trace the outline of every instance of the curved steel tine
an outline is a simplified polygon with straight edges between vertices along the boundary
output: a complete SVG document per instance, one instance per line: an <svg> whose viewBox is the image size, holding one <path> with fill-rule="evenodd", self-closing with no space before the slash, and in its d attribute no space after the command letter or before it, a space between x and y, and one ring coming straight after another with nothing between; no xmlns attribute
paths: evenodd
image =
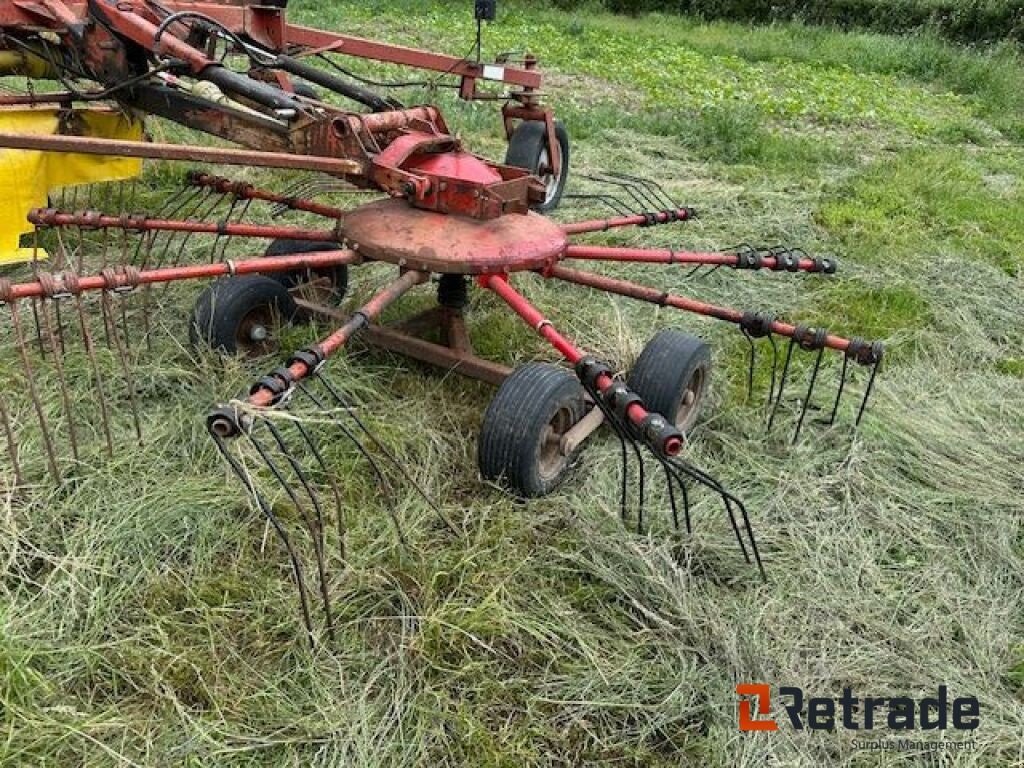
<svg viewBox="0 0 1024 768"><path fill-rule="evenodd" d="M41 303L41 315L43 319L43 325L53 352L54 370L57 376L61 402L64 415L67 421L69 442L72 456L75 462L79 462L79 452L76 426L73 409L63 362L64 351L57 349L57 342L47 303L44 299ZM55 304L55 300L50 301Z"/></svg>
<svg viewBox="0 0 1024 768"><path fill-rule="evenodd" d="M288 446L282 434L270 418L264 418L263 424L271 434L281 453L288 462L310 500L315 516L312 521L303 513L303 519L307 524L313 544L317 565L317 569L328 637L333 641L335 637L324 553L324 514L318 498L300 464ZM293 494L286 490L290 498L294 498Z"/></svg>
<svg viewBox="0 0 1024 768"><path fill-rule="evenodd" d="M672 475L668 467L662 464L663 472L664 470L669 495L670 509L672 517L674 530L679 531L679 522L678 511Z"/></svg>
<svg viewBox="0 0 1024 768"><path fill-rule="evenodd" d="M298 382L297 386L319 407L353 444L368 463L381 484L388 494L394 494L393 489L377 461L356 436L329 407L306 386L304 382ZM400 543L404 548L408 549L408 543L395 510L392 506L388 505L388 513L394 527ZM332 394L342 410L347 410L343 400L333 390ZM323 382L323 377L317 374L316 378Z"/></svg>
<svg viewBox="0 0 1024 768"><path fill-rule="evenodd" d="M18 307L16 302L10 302L9 306L15 338L15 342L21 359L22 369L31 401L39 423L49 470L55 483L60 484L62 480L57 461L50 428L43 409L36 384L36 378L33 371L26 346L26 342Z"/></svg>
<svg viewBox="0 0 1024 768"><path fill-rule="evenodd" d="M670 210L676 210L683 207L676 203L660 184L653 180L620 172L613 172L609 171L605 173L610 176L622 178L638 183L647 189L654 201Z"/></svg>
<svg viewBox="0 0 1024 768"><path fill-rule="evenodd" d="M105 324L108 328L110 337L113 341L124 375L125 383L132 413L133 422L137 438L141 445L143 437L140 413L134 376L125 343L120 334L113 316L113 309L111 303L110 291L104 290L101 294L100 305Z"/></svg>
<svg viewBox="0 0 1024 768"><path fill-rule="evenodd" d="M770 406L775 396L776 381L778 365L778 348L773 334L769 334L767 338L772 349L772 359L770 385L766 406Z"/></svg>
<svg viewBox="0 0 1024 768"><path fill-rule="evenodd" d="M654 204L654 209L662 208L666 208L673 211L680 207L666 193L665 189L651 180L640 176L634 176L628 173L617 172L613 171L604 171L605 175L614 178L618 178L625 179L634 183L640 188L644 190L644 195L650 202Z"/></svg>
<svg viewBox="0 0 1024 768"><path fill-rule="evenodd" d="M185 220L197 218L201 220L207 219L226 197L226 193L217 193L204 189L203 193L194 208L181 217ZM165 238L163 249L154 267L158 269L166 266L165 260L179 233L172 232ZM194 232L186 232L182 238L180 245L175 248L175 254L171 263L173 265L180 263L180 258ZM212 198L212 204L204 208L204 204Z"/></svg>
<svg viewBox="0 0 1024 768"><path fill-rule="evenodd" d="M706 279L713 273L721 268L722 264L716 264L709 269L699 277L696 279L702 280Z"/></svg>
<svg viewBox="0 0 1024 768"><path fill-rule="evenodd" d="M231 221L235 210L241 199L236 195L231 195L228 209L220 220L225 223ZM230 238L224 238L220 232L217 232L210 249L210 253L209 264L217 260L217 252L222 240L226 240Z"/></svg>
<svg viewBox="0 0 1024 768"><path fill-rule="evenodd" d="M767 428L768 433L772 429L777 412L782 399L789 371L792 354L795 344L795 340L790 338L779 383L778 393L771 411Z"/></svg>
<svg viewBox="0 0 1024 768"><path fill-rule="evenodd" d="M644 199L636 193L634 185L618 180L602 177L583 176L583 178L601 183L606 183L621 189L635 201L642 211L650 206L650 201Z"/></svg>
<svg viewBox="0 0 1024 768"><path fill-rule="evenodd" d="M12 467L15 484L16 488L22 486L24 481L18 454L18 448L11 421L9 412L6 405L6 398L0 398L0 423L2 423L7 445L9 459Z"/></svg>
<svg viewBox="0 0 1024 768"><path fill-rule="evenodd" d="M620 215L627 216L635 213L626 203L610 195L596 194L573 194L569 195L564 195L562 199L579 200L594 200L603 203L607 206L614 212Z"/></svg>
<svg viewBox="0 0 1024 768"><path fill-rule="evenodd" d="M163 218L176 218L184 208L191 204L197 197L201 199L209 195L209 190L203 188L183 186L177 194L171 198L175 203L174 207L166 207L160 210L157 215ZM156 241L160 233L154 230L153 232L145 233L143 239L146 243L144 256L140 265L140 269L146 269Z"/></svg>
<svg viewBox="0 0 1024 768"><path fill-rule="evenodd" d="M881 366L882 360L880 356L873 364L871 373L859 408L857 417L855 422L855 426L859 426L863 417L867 403L872 393L876 378Z"/></svg>
<svg viewBox="0 0 1024 768"><path fill-rule="evenodd" d="M252 479L239 462L231 453L222 437L211 430L211 436L219 452L246 489L248 494L268 521L287 551L300 600L300 609L311 647L316 645L307 589L300 560L292 542L285 529L265 498L256 487Z"/></svg>
<svg viewBox="0 0 1024 768"><path fill-rule="evenodd" d="M347 531L344 518L344 507L340 489L334 478L334 473L330 472L328 465L314 439L301 420L296 420L294 424L306 443L321 469L327 482L330 486L335 500L335 511L337 518L336 522L339 540L339 555L343 561L347 559L345 541Z"/></svg>
<svg viewBox="0 0 1024 768"><path fill-rule="evenodd" d="M824 352L824 346L818 349L813 369L810 378L808 388L801 409L793 439L793 444L797 443L806 414L810 406L811 400L816 383Z"/></svg>
<svg viewBox="0 0 1024 768"><path fill-rule="evenodd" d="M618 436L622 450L621 515L623 522L627 521L628 453L626 449L627 445L632 449L638 468L638 489L637 534L643 533L643 517L645 501L645 470L643 456L636 441L621 420L602 400L599 393L592 387L585 387L596 407L600 409L606 420Z"/></svg>
<svg viewBox="0 0 1024 768"><path fill-rule="evenodd" d="M844 355L839 379L839 383L831 414L827 424L831 426L835 423L840 403L844 390L848 369L849 359L848 355Z"/></svg>
<svg viewBox="0 0 1024 768"><path fill-rule="evenodd" d="M749 554L728 496L720 485L710 477L705 477L692 466L680 459L676 459L671 465L676 471L685 474L696 482L712 489L722 497L728 516L739 546L747 563L751 562ZM682 479L677 477L677 481L682 485Z"/></svg>
<svg viewBox="0 0 1024 768"><path fill-rule="evenodd" d="M756 348L754 340L746 329L741 327L741 332L749 344L749 358L747 382L747 397L748 401L752 399L753 391L753 385L754 373L756 362Z"/></svg>
<svg viewBox="0 0 1024 768"><path fill-rule="evenodd" d="M735 517L734 505L739 509L750 548L753 557L763 581L767 583L767 577L745 504L713 477L695 466L677 457L672 460L673 465L696 481L718 493L722 498L741 549L747 562L750 563L750 557L742 539Z"/></svg>
<svg viewBox="0 0 1024 768"><path fill-rule="evenodd" d="M398 470L403 477L440 518L453 534L460 535L458 530L436 502L430 497L424 489L373 432L369 430L359 417L354 408L344 397L332 382L321 371L316 376L332 394L342 407L345 414L354 421L357 426L367 437L378 451Z"/></svg>

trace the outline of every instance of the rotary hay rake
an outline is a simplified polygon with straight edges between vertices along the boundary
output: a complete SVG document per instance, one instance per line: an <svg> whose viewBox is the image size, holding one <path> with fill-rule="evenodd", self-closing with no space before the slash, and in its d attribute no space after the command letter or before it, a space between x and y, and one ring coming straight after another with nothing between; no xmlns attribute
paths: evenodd
<svg viewBox="0 0 1024 768"><path fill-rule="evenodd" d="M684 224L696 215L656 183L618 172L592 178L588 193L564 194L569 167L569 135L541 100L541 75L533 55L482 64L478 37L476 58L455 58L289 24L283 3L35 0L0 4L0 68L25 86L0 98L6 163L31 161L51 197L25 208L28 263L8 269L0 284L21 392L0 399L10 493L28 495L47 473L55 483L72 481L81 466L104 460L128 434L142 440L146 403L156 385L134 376L134 364L153 343L159 307L175 306L174 282L215 278L197 298L188 324L192 344L250 357L275 352L279 325L317 316L337 329L256 381L248 392L208 413L208 434L276 534L288 558L310 639L316 637L313 599L321 601L325 631L333 634L328 563L344 556L344 482L332 469L337 445L353 445L386 489L395 469L426 499L427 495L360 417L360 403L329 375L329 362L358 334L378 345L500 386L484 417L478 448L480 472L524 497L545 495L558 486L587 438L606 424L618 441L622 465L619 505L644 530L645 458L665 481L673 526L691 533L691 492L700 487L720 499L745 560L764 571L746 507L720 481L685 458L686 436L698 417L710 374L710 352L703 340L677 331L662 331L647 345L625 382L607 364L581 350L515 287L520 272L733 323L749 342L748 390L753 392L760 344L771 348L766 413L769 431L791 402L794 353L810 352L814 363L798 392L794 441L804 426L828 350L842 356L835 393L822 406L833 424L857 367L866 368L856 420L860 422L882 358L882 345L784 321L768 313L729 308L565 264L584 262L753 271L834 274L837 262L788 248L740 247L717 252L587 245L584 236L616 229ZM435 106L406 107L339 63L346 57L430 70L432 86L453 80L461 98L499 100L509 146L504 164L466 152ZM512 370L474 355L462 314L471 286L488 291L544 338L570 367L533 363ZM195 170L149 214L134 213L129 199L138 158L307 173L288 185L261 185ZM138 123L152 115L243 146L235 148L143 141ZM349 269L372 262L398 273L361 307L342 310ZM435 279L438 305L395 328L376 323L384 309ZM546 215L564 199L610 211L600 218L561 224ZM341 189L376 194L370 201L331 202ZM477 3L477 22L493 19L493 3ZM360 105L347 111L322 99L325 94ZM45 466L22 466L35 447ZM9 130L42 118L43 130ZM442 521L456 530L441 508L428 499ZM391 512L398 537L403 538L400 516Z"/></svg>

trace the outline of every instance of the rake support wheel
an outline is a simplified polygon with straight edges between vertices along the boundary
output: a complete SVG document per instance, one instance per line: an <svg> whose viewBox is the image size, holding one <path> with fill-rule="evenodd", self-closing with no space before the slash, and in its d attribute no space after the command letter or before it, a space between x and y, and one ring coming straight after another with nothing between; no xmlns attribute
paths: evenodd
<svg viewBox="0 0 1024 768"><path fill-rule="evenodd" d="M666 417L685 434L696 424L710 382L711 362L710 348L701 338L672 329L664 329L656 334L645 347L628 377L628 385L641 396L648 408Z"/></svg>
<svg viewBox="0 0 1024 768"><path fill-rule="evenodd" d="M266 276L253 274L219 279L207 287L196 300L190 322L190 340L194 346L205 346L226 354L256 357L277 351L277 329L282 325L293 320L298 312L295 302L284 285L280 281Z"/></svg>
<svg viewBox="0 0 1024 768"><path fill-rule="evenodd" d="M530 363L517 368L503 383L485 413L479 437L478 451L479 467L484 480L502 480L514 492L522 498L538 497L550 493L564 480L570 465L571 456L563 455L561 438L585 415L584 393L580 382L570 370L550 364Z"/></svg>
<svg viewBox="0 0 1024 768"><path fill-rule="evenodd" d="M505 160L505 164L526 170L538 177L544 182L547 190L544 202L532 207L539 212L551 212L559 206L569 173L570 153L570 145L568 132L560 121L555 121L555 132L560 154L560 173L556 176L551 172L546 127L543 122L527 121L519 124L510 138Z"/></svg>

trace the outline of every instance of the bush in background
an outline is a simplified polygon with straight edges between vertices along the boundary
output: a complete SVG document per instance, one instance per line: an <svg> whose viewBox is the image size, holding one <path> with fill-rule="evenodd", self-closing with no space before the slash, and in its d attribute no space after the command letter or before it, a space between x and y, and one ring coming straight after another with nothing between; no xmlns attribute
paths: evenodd
<svg viewBox="0 0 1024 768"><path fill-rule="evenodd" d="M599 0L605 8L616 13L635 14L655 11L696 15L704 18L762 22L799 19L811 23L835 25L841 27L860 27L886 32L906 32L925 28L932 29L947 37L966 42L985 42L1010 38L1024 43L1024 4L994 0L795 0ZM555 0L555 4L565 9L585 4L580 0Z"/></svg>

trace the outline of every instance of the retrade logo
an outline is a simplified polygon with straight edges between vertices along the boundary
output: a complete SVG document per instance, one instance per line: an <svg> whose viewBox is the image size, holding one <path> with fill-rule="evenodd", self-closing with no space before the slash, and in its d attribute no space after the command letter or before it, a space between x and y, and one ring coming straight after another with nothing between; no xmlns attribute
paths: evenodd
<svg viewBox="0 0 1024 768"><path fill-rule="evenodd" d="M778 729L778 725L773 719L755 720L752 715L752 700L748 698L741 698L739 704L739 727L741 731L774 731ZM767 715L770 711L770 686L766 684L758 684L746 683L737 685L736 692L740 697L753 697L753 701L757 701L757 715Z"/></svg>
<svg viewBox="0 0 1024 768"><path fill-rule="evenodd" d="M975 696L958 697L950 701L947 686L939 685L936 696L917 699L907 696L879 696L855 697L851 688L844 688L840 698L808 697L799 687L783 686L778 689L779 700L792 728L796 730L834 730L838 727L847 730L870 731L881 727L891 731L946 730L972 731L980 725L980 704ZM739 697L738 726L743 732L775 731L779 729L779 723L769 716L771 711L771 689L767 683L741 683L735 687Z"/></svg>

